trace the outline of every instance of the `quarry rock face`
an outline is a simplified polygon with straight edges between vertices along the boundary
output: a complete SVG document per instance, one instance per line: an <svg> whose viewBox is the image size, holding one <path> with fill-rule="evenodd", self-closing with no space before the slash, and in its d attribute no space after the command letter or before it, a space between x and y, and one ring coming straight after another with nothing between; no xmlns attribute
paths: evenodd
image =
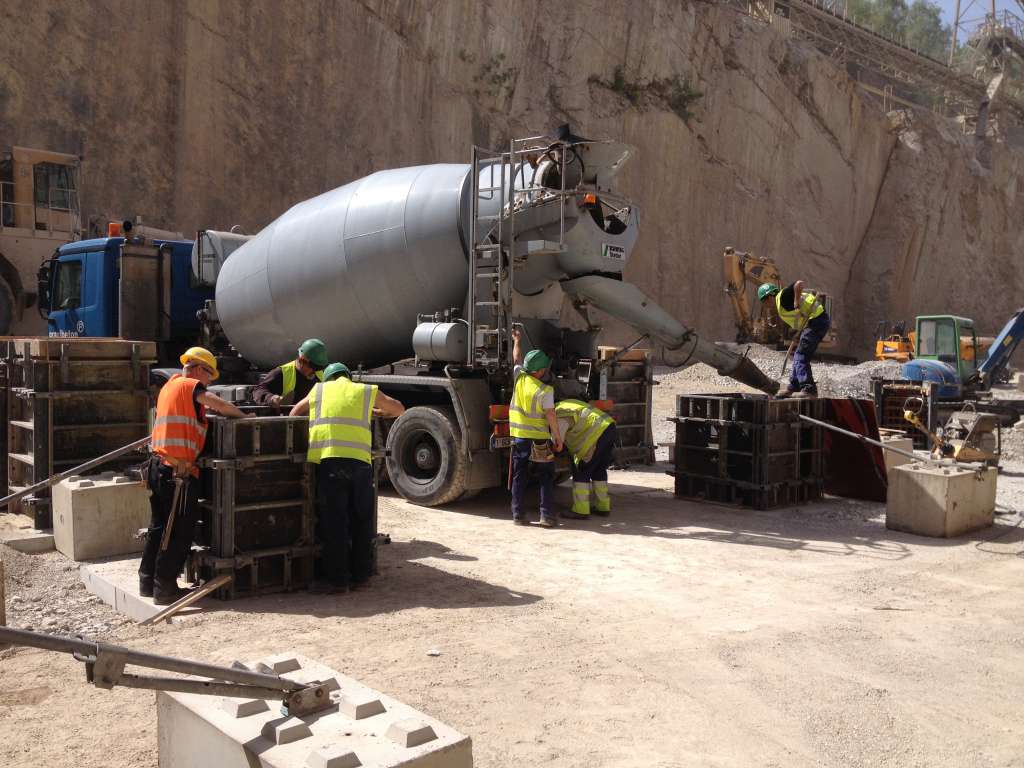
<svg viewBox="0 0 1024 768"><path fill-rule="evenodd" d="M240 225L252 234L294 203L377 170L420 163L469 161L471 143L495 147L568 121L581 136L616 138L637 146L637 154L620 176L620 188L641 206L641 237L626 275L679 319L718 339L732 340L735 328L723 290L721 252L726 245L773 256L787 280L799 278L834 295L842 345L850 353L867 353L876 321L944 311L975 318L981 333L993 335L1022 300L1024 284L1017 266L1024 251L1024 150L999 142L979 147L950 120L924 112L897 119L869 100L844 71L805 44L715 3L654 0L643 3L496 3L489 0L244 3L233 0L188 0L140 6L127 0L69 3L12 0L0 7L0 27L19 30L0 43L0 141L84 155L83 213L115 218L140 214L145 223L183 231ZM630 333L609 323L611 336L624 341Z"/></svg>

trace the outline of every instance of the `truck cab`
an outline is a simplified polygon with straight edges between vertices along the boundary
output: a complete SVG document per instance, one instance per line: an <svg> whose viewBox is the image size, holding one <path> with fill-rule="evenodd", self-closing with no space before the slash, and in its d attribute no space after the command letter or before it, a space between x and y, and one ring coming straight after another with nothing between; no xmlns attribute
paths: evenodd
<svg viewBox="0 0 1024 768"><path fill-rule="evenodd" d="M154 340L160 344L160 360L174 360L178 351L193 344L200 330L196 314L213 295L213 289L196 285L191 268L192 242L183 240L149 240L119 236L73 242L60 247L55 256L43 265L38 275L40 312L46 318L48 335L59 337L115 337L140 340Z"/></svg>

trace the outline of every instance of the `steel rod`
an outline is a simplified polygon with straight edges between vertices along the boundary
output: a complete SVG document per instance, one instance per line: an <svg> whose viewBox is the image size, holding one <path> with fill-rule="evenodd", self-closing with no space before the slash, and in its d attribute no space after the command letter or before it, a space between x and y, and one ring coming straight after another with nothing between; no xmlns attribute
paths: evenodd
<svg viewBox="0 0 1024 768"><path fill-rule="evenodd" d="M96 657L103 653L115 654L123 658L126 664L179 673L207 677L218 680L264 686L285 691L301 690L305 685L283 678L231 667L226 667L139 651L133 649L69 637L52 635L11 628L0 627L0 641L18 645L63 652L69 652Z"/></svg>
<svg viewBox="0 0 1024 768"><path fill-rule="evenodd" d="M799 415L800 419L805 421L830 430L879 447L885 450L900 454L915 461L930 461L929 459L925 459L911 452L892 446L887 445L882 442L874 440L863 435L843 429L827 422L822 421L803 415Z"/></svg>
<svg viewBox="0 0 1024 768"><path fill-rule="evenodd" d="M38 482L0 500L0 506L11 504L37 491L50 487L67 478L93 468L143 446L149 442L151 438L147 436L113 451L52 476L45 480Z"/></svg>

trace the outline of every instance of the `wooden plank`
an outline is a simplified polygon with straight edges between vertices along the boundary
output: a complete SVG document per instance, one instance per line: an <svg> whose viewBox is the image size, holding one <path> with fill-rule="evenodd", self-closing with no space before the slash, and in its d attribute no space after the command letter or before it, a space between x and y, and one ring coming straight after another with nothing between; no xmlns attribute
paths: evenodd
<svg viewBox="0 0 1024 768"><path fill-rule="evenodd" d="M196 602L208 594L230 583L234 576L230 574L224 574L214 578L167 607L162 611L141 622L141 625L151 625L164 620L169 621L174 614Z"/></svg>

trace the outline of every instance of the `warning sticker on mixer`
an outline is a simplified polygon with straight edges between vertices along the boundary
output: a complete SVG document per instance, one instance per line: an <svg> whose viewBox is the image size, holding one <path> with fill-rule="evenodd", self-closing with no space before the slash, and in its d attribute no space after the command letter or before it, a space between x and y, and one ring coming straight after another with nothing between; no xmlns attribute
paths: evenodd
<svg viewBox="0 0 1024 768"><path fill-rule="evenodd" d="M626 257L625 248L621 246L605 243L602 246L602 256L606 258L611 258L624 261Z"/></svg>

